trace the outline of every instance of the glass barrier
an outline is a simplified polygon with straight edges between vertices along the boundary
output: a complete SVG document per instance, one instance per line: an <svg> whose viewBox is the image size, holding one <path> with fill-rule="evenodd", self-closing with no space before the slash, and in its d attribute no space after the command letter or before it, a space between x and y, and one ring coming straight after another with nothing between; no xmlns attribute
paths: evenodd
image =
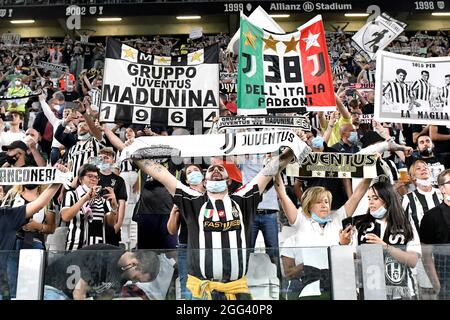
<svg viewBox="0 0 450 320"><path fill-rule="evenodd" d="M16 295L17 287L18 268L19 256L19 251L0 251L0 300L7 300L14 299Z"/></svg>
<svg viewBox="0 0 450 320"><path fill-rule="evenodd" d="M146 250L126 251L121 249L113 250L108 247L104 250L81 250L70 252L48 251L44 257L45 270L41 288L43 299L53 300L92 299L138 300L190 300L211 298L220 299L225 297L223 292L235 295L237 299L272 300L324 300L343 299L342 290L350 290L349 299L365 300L369 299L394 300L450 300L450 245L420 246L389 246L384 250L381 245L363 245L358 247L280 247L278 256L268 255L278 250L253 249L249 250L228 249L190 250L183 248L172 250ZM0 299L13 299L16 285L26 286L26 277L22 278L17 268L19 251L0 252ZM337 250L344 248L348 251Z"/></svg>

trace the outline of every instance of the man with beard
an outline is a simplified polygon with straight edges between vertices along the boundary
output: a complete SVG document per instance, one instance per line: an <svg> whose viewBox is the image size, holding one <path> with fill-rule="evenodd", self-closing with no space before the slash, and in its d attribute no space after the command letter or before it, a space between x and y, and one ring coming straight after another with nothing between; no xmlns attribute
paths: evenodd
<svg viewBox="0 0 450 320"><path fill-rule="evenodd" d="M405 162L408 168L417 160L422 160L426 162L430 167L433 181L436 181L437 175L441 172L446 168L450 168L450 153L437 153L434 147L434 143L428 134L421 134L417 139L417 149L410 156L406 156Z"/></svg>

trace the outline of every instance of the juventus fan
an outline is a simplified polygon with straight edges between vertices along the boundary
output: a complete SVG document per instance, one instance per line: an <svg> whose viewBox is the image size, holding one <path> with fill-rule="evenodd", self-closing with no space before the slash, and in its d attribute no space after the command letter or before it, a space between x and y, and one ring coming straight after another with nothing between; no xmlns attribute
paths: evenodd
<svg viewBox="0 0 450 320"><path fill-rule="evenodd" d="M389 95L389 100L393 103L397 104L398 103L405 104L410 102L410 90L409 86L405 81L407 74L407 72L403 69L400 68L396 70L397 79L394 81L390 81L383 89L383 95L387 98Z"/></svg>
<svg viewBox="0 0 450 320"><path fill-rule="evenodd" d="M89 101L85 98L83 102L77 100L78 110L73 110L69 117L63 120L55 132L55 138L63 144L66 148L68 150L67 161L72 172L75 176L78 171L83 164L87 163L89 158L95 157L99 154L100 148L104 146L103 134L102 134L101 129L96 127L92 118L86 111L86 105ZM64 132L66 124L71 118L75 117L79 112L82 116L77 125L77 134Z"/></svg>
<svg viewBox="0 0 450 320"><path fill-rule="evenodd" d="M99 170L96 166L89 164L85 164L80 169L78 175L78 180L79 184L77 188L66 193L62 203L60 212L62 220L70 224L67 239L66 250L76 250L88 245L100 243L105 243L105 223L114 226L118 209L118 204L113 189L109 187L104 188L98 187L99 177Z"/></svg>
<svg viewBox="0 0 450 320"><path fill-rule="evenodd" d="M414 83L411 88L411 94L413 98L410 105L410 109L412 109L413 105L419 106L422 105L416 101L420 100L424 102L430 102L431 89L431 85L428 80L429 80L429 72L425 70L424 69L421 73L422 78L414 82Z"/></svg>
<svg viewBox="0 0 450 320"><path fill-rule="evenodd" d="M188 229L188 274L187 287L191 292L193 297L199 299L247 299L251 298L247 284L246 275L250 250L245 249L250 248L252 226L261 196L267 185L278 171L284 169L293 157L292 151L288 148L278 157L274 157L251 182L229 195L227 186L230 182L228 172L222 164L215 164L208 167L205 179L207 192L203 194L184 185L180 182L163 166L151 160L139 160L139 151L134 156L134 160L141 170L163 184L174 198L174 202L179 209L181 214L186 221Z"/></svg>

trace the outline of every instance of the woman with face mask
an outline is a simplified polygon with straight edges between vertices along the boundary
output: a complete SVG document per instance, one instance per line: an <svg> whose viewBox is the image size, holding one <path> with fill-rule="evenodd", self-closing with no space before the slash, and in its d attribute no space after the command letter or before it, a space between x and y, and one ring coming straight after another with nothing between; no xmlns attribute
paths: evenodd
<svg viewBox="0 0 450 320"><path fill-rule="evenodd" d="M186 288L187 276L186 260L187 256L186 250L187 246L187 227L186 222L180 215L178 207L174 205L167 223L168 232L172 235L178 235L178 262L177 260L181 289L181 299L190 299L191 295L190 291ZM190 165L187 165L182 173L180 180L191 188L201 193L205 193L204 178L201 166L194 164Z"/></svg>
<svg viewBox="0 0 450 320"><path fill-rule="evenodd" d="M366 214L361 216L356 217L354 222L356 229L353 239L354 246L366 243L380 244L384 247L385 274L387 299L415 299L415 294L414 290L415 286L411 268L415 267L421 255L421 250L419 237L416 229L409 215L406 214L401 205L400 197L388 180L386 176L380 176L377 182L372 185L368 191L369 207Z"/></svg>
<svg viewBox="0 0 450 320"><path fill-rule="evenodd" d="M15 250L18 251L22 249L36 249L45 250L45 238L47 234L52 234L55 229L55 214L52 201L48 206L40 210L34 214L27 224L17 231L16 238ZM14 207L25 205L37 199L47 186L41 185L28 184L26 185L16 185L7 193L2 202L1 206ZM7 263L8 273L8 283L12 299L16 296L17 271L18 267L18 254L16 255L9 255Z"/></svg>
<svg viewBox="0 0 450 320"><path fill-rule="evenodd" d="M442 194L439 189L433 187L431 173L428 164L422 160L416 160L409 169L409 175L416 188L415 190L403 196L402 205L403 208L408 215L412 217L416 230L420 230L420 225L425 212L437 206L442 202L443 198ZM422 260L419 260L417 267L417 277L419 288L420 300L434 298L431 296L433 287L424 269Z"/></svg>

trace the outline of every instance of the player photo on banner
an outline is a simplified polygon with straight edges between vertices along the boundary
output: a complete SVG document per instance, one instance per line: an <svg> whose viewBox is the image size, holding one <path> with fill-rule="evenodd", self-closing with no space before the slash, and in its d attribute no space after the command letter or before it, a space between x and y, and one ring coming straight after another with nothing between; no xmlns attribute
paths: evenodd
<svg viewBox="0 0 450 320"><path fill-rule="evenodd" d="M395 19L394 19L385 13L383 13L374 20L366 23L352 38L352 46L357 49L362 56L368 61L376 60L375 59L377 51L383 49L397 37L403 30L408 25Z"/></svg>
<svg viewBox="0 0 450 320"><path fill-rule="evenodd" d="M377 121L403 123L445 125L449 124L450 105L449 101L450 79L450 57L421 58L396 54L383 51L377 56L376 85L375 110L374 117Z"/></svg>

